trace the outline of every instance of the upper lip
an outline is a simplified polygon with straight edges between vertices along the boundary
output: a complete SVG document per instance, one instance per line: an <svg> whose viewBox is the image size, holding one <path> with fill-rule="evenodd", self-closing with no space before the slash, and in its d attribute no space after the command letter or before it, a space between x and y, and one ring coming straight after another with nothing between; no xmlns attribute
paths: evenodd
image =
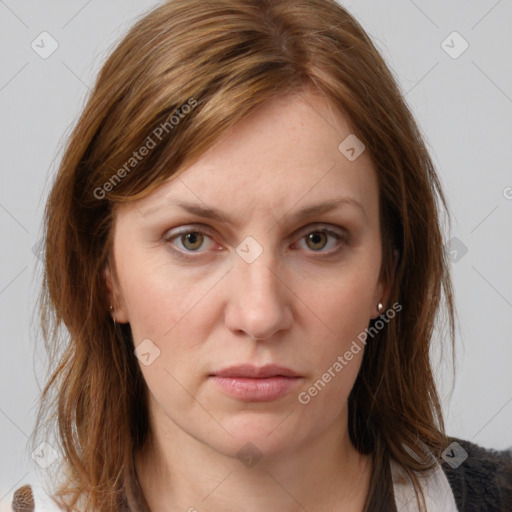
<svg viewBox="0 0 512 512"><path fill-rule="evenodd" d="M237 378L264 378L280 376L289 377L300 377L300 375L294 371L286 367L272 364L258 367L248 364L238 365L226 368L214 373L213 376Z"/></svg>

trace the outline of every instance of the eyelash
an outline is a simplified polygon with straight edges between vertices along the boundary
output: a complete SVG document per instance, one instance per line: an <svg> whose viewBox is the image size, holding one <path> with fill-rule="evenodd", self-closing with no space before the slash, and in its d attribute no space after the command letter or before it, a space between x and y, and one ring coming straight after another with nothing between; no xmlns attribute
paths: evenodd
<svg viewBox="0 0 512 512"><path fill-rule="evenodd" d="M341 244L349 244L348 236L325 227L315 229L311 229L299 237L299 241L305 239L307 235L315 233L323 233L336 239ZM182 236L193 233L197 233L205 235L212 238L213 234L208 230L202 227L197 229L193 226L189 226L187 229L173 234L172 235L166 234L163 238L166 243L172 243L173 240L178 239ZM185 252L186 250L178 249L170 248L176 256L183 259L191 260L200 257L192 255L195 253L202 254L200 250ZM325 254L326 256L334 256L341 250L341 246L331 251L310 251L314 253Z"/></svg>

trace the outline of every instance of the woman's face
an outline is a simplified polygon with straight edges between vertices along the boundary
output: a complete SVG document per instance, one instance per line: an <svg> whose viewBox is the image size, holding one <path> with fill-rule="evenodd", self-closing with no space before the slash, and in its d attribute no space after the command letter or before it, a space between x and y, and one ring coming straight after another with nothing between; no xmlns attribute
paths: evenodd
<svg viewBox="0 0 512 512"><path fill-rule="evenodd" d="M268 102L230 132L193 165L141 201L122 205L115 216L113 260L117 280L106 272L117 322L130 322L141 370L148 385L153 428L170 436L196 440L231 456L250 441L266 456L292 451L332 429L346 430L347 399L357 375L364 350L355 351L353 342L377 315L377 304L386 300L386 291L379 279L381 247L377 177L367 152L350 151L352 130L346 118L329 107L324 99L309 92ZM218 211L223 220L200 214L199 209ZM240 365L253 367L237 372L229 368ZM331 201L335 207L313 209ZM350 350L353 358L343 357Z"/></svg>

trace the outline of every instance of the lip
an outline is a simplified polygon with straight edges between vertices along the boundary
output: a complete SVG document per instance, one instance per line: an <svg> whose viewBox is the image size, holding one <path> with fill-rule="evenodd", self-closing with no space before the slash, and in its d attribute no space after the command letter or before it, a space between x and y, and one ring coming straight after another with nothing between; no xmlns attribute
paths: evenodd
<svg viewBox="0 0 512 512"><path fill-rule="evenodd" d="M210 375L211 381L225 393L240 400L250 402L262 402L275 400L281 397L295 387L302 377L296 372L288 368L277 365L268 365L261 367L257 367L250 365L240 365L227 368Z"/></svg>
<svg viewBox="0 0 512 512"><path fill-rule="evenodd" d="M257 379L255 378L284 377L301 377L298 373L289 368L279 365L271 364L260 367L248 364L243 364L229 367L213 373L214 376L222 377L241 378L250 378Z"/></svg>

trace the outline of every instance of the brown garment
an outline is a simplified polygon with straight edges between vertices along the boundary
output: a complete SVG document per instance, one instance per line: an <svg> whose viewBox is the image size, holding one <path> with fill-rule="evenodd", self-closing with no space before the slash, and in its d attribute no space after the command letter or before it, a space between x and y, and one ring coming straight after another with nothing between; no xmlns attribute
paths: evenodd
<svg viewBox="0 0 512 512"><path fill-rule="evenodd" d="M31 486L29 485L24 485L16 490L13 496L12 505L12 510L15 512L33 512L35 508L34 498Z"/></svg>

